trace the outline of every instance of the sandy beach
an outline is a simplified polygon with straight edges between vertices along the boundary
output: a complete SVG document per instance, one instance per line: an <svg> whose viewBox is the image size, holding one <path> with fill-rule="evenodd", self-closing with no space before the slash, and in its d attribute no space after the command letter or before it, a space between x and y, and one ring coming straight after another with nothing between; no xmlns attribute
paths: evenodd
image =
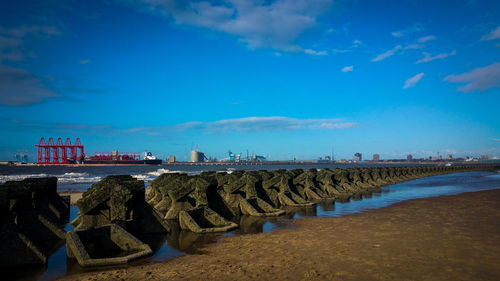
<svg viewBox="0 0 500 281"><path fill-rule="evenodd" d="M62 196L70 196L70 205L72 206L76 205L76 202L80 199L82 198L83 192L59 192L59 195Z"/></svg>
<svg viewBox="0 0 500 281"><path fill-rule="evenodd" d="M310 218L295 220L293 229L279 230L274 232L223 238L217 243L208 245L198 255L188 255L161 262L119 269L66 276L60 280L248 280L458 280L500 280L500 190L487 191L406 201L389 207L339 218Z"/></svg>

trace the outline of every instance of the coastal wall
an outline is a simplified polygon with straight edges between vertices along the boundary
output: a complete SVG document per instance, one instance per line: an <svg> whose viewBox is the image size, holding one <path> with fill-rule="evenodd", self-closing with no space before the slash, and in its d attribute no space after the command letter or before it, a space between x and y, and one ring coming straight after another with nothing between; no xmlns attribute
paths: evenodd
<svg viewBox="0 0 500 281"><path fill-rule="evenodd" d="M57 178L28 179L8 182L0 186L0 238L11 243L0 243L0 260L2 266L13 264L45 264L50 251L47 241L59 241L67 239L68 257L81 257L77 260L84 266L101 265L125 262L151 252L139 238L144 234L169 232L173 224L192 232L203 233L227 231L239 227L235 222L242 215L258 217L283 215L289 207L310 207L320 202L344 201L380 191L380 187L418 178L450 173L479 170L498 169L500 166L471 165L467 166L428 166L327 169L215 172L204 172L195 176L179 173L165 173L151 181L149 193L146 197L144 182L129 175L109 176L89 188L77 203L80 211L78 217L71 222L76 230L65 233L60 226L67 222L69 211L68 202L57 194ZM126 255L130 258L117 259L111 254L102 258L99 245L106 245L113 241L116 257ZM127 247L133 244L137 246L133 249Z"/></svg>

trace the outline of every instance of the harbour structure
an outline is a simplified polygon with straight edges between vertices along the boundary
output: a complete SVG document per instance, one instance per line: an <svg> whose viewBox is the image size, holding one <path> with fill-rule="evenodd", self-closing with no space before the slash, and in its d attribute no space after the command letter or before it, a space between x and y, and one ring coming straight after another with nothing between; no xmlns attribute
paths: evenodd
<svg viewBox="0 0 500 281"><path fill-rule="evenodd" d="M158 159L150 152L145 152L143 160L141 158L139 153L128 153L120 154L116 149L110 153L95 152L93 156L85 156L83 143L82 145L80 138L76 138L74 144L72 144L70 138L66 138L65 144L62 142L62 138L58 137L56 144L51 136L46 143L44 138L42 137L37 145L35 145L38 149L38 164L50 165L55 164L74 164L97 165L157 165L162 163L162 159Z"/></svg>
<svg viewBox="0 0 500 281"><path fill-rule="evenodd" d="M199 162L204 162L206 158L205 154L202 152L195 149L196 150L191 150L190 155L190 162L196 163Z"/></svg>
<svg viewBox="0 0 500 281"><path fill-rule="evenodd" d="M380 160L380 155L378 154L373 154L373 162L379 162Z"/></svg>
<svg viewBox="0 0 500 281"><path fill-rule="evenodd" d="M175 163L176 161L176 157L174 155L170 155L168 159L168 163Z"/></svg>
<svg viewBox="0 0 500 281"><path fill-rule="evenodd" d="M358 152L354 154L353 161L356 162L361 162L362 160L362 154Z"/></svg>
<svg viewBox="0 0 500 281"><path fill-rule="evenodd" d="M412 162L413 160L413 156L410 154L407 155L407 160L408 162Z"/></svg>
<svg viewBox="0 0 500 281"><path fill-rule="evenodd" d="M262 162L267 161L268 156L264 156L258 155L254 153L250 156L247 149L247 155L246 157L242 157L241 153L237 154L234 153L230 150L228 150L228 155L229 157L222 159L222 161L226 161L238 163L243 162Z"/></svg>
<svg viewBox="0 0 500 281"><path fill-rule="evenodd" d="M42 137L37 145L35 145L38 149L38 164L65 164L74 163L80 161L84 158L84 147L81 143L80 138L76 138L74 144L72 144L70 138L66 138L65 144L62 142L62 138L58 137L56 144L51 136L46 143L45 141L46 140Z"/></svg>

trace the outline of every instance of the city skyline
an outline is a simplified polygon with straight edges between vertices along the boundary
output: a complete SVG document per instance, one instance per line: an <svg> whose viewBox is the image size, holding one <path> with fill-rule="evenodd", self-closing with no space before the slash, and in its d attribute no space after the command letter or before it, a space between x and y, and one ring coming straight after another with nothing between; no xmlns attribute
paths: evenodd
<svg viewBox="0 0 500 281"><path fill-rule="evenodd" d="M134 152L151 151L165 158L172 154L185 161L194 144L207 155L224 158L229 151L271 156L271 160L300 159L315 159L329 155L333 146L336 159L352 159L354 153L359 152L366 158L379 153L380 159L405 158L409 153L415 158L451 154L455 157L500 156L500 120L497 113L500 96L500 22L498 1L369 1L291 0L273 1L129 1L6 1L0 15L0 125L3 137L0 143L0 160L13 160L18 149L27 150L34 157L39 138L81 138L87 153L116 150Z"/></svg>

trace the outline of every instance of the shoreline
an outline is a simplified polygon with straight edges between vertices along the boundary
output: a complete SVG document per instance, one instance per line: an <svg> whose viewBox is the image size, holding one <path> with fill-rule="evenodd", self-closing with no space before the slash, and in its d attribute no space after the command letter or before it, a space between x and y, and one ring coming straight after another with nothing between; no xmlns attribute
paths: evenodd
<svg viewBox="0 0 500 281"><path fill-rule="evenodd" d="M75 206L77 201L82 198L83 192L79 191L67 191L65 192L59 192L57 193L61 196L70 196L70 206Z"/></svg>
<svg viewBox="0 0 500 281"><path fill-rule="evenodd" d="M403 201L383 208L336 218L301 218L293 222L294 229L284 229L268 233L262 233L220 238L217 242L201 248L198 255L186 255L168 260L123 268L64 276L58 280L93 280L124 279L129 280L152 279L239 280L271 279L310 280L336 279L343 280L399 280L403 279L432 280L500 280L500 269L497 265L500 260L500 189Z"/></svg>

